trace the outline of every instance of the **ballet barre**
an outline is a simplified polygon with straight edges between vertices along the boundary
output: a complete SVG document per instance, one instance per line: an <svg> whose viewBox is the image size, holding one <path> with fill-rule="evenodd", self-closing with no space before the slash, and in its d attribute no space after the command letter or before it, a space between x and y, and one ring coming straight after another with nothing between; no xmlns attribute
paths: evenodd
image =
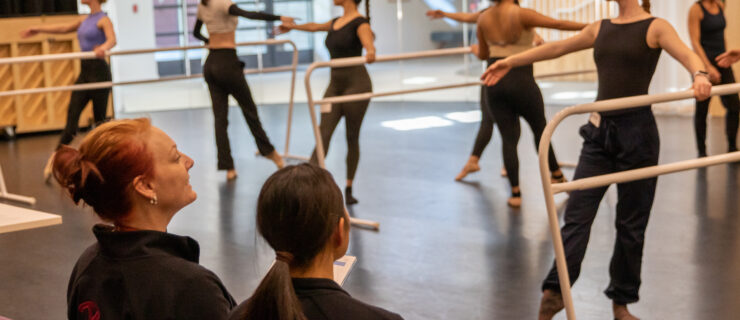
<svg viewBox="0 0 740 320"><path fill-rule="evenodd" d="M28 94L35 94L64 91L75 91L108 88L124 85L141 84L180 80L199 78L203 77L202 73L188 76L171 76L153 79L113 82L112 81L41 88L22 89L6 91L0 91L0 97L12 96ZM235 46L277 45L288 44L293 48L292 62L290 66L250 69L245 69L243 74L267 73L291 71L292 75L290 86L289 111L286 136L290 137L292 124L292 116L294 100L295 84L298 62L298 49L294 42L286 39L269 39L264 41L238 42ZM4 58L0 59L0 65L8 64L44 62L77 59L96 59L97 57L94 52L79 52L77 53L68 53ZM142 49L105 52L108 57L171 51L177 51L208 48L206 46L184 46L180 47L169 47L150 49ZM11 194L7 192L0 166L0 199L7 199L27 203L32 205L36 202L34 198ZM285 155L288 153L289 137L286 141Z"/></svg>
<svg viewBox="0 0 740 320"><path fill-rule="evenodd" d="M586 189L655 177L666 174L700 168L727 163L740 162L740 151L719 155L630 170L609 174L574 180L569 182L552 184L550 180L550 170L548 162L548 149L554 129L567 117L572 115L617 110L694 98L692 90L678 92L636 96L602 101L578 105L567 108L557 113L548 123L541 138L538 152L541 177L554 249L557 270L568 320L576 320L574 305L571 293L571 287L557 213L553 194ZM740 93L740 84L713 86L711 93L712 97Z"/></svg>
<svg viewBox="0 0 740 320"><path fill-rule="evenodd" d="M464 87L482 85L482 81L473 81L454 84L424 87L412 89L383 92L371 92L331 97L315 101L312 96L311 85L311 75L315 69L329 67L344 67L362 65L366 63L365 57L352 57L312 63L307 69L304 79L308 103L309 113L316 145L316 154L319 165L326 169L324 148L321 139L317 117L315 113L315 106L328 103L338 103L367 100L376 97L399 95ZM396 61L465 54L472 53L469 47L444 49L415 52L392 55L383 55L377 56L375 62ZM595 70L584 70L538 75L538 79L582 74L595 72ZM352 224L378 229L380 223L370 221L351 218ZM286 157L302 159L307 158L290 155L286 153ZM287 136L286 149L287 151L291 136ZM292 110L288 113L293 115Z"/></svg>
<svg viewBox="0 0 740 320"><path fill-rule="evenodd" d="M320 135L317 118L314 107L318 105L332 103L340 103L366 100L376 97L381 97L423 92L482 85L482 81L472 81L454 84L425 87L403 90L384 92L370 92L340 96L331 97L315 101L312 95L310 78L314 70L318 68L333 67L344 67L362 65L366 63L365 57L353 57L351 58L343 58L320 62L314 62L307 68L304 80L305 84L308 103L309 112L316 142L316 154L320 166L325 168L325 155L323 146ZM468 47L454 48L416 52L392 55L385 55L377 56L375 62L380 62L406 60L445 56L465 54L471 53L469 46ZM558 73L542 74L534 78L539 79L594 73L597 70L583 70ZM304 158L306 157L288 156L294 158ZM286 142L286 150L288 149Z"/></svg>

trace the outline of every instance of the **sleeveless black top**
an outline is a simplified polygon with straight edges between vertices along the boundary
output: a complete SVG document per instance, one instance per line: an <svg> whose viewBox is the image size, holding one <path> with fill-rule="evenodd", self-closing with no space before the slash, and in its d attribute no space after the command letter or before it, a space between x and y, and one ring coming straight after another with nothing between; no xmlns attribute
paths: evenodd
<svg viewBox="0 0 740 320"><path fill-rule="evenodd" d="M651 18L635 22L623 24L615 24L608 20L602 20L599 32L593 46L594 50L593 54L598 76L598 90L597 101L647 94L650 83L658 62L662 49L649 47L646 39L648 28L656 18ZM650 110L650 105L629 109L604 112L600 113L605 116L616 115L640 111Z"/></svg>
<svg viewBox="0 0 740 320"><path fill-rule="evenodd" d="M370 22L364 17L361 16L354 19L337 30L334 29L334 24L338 18L333 19L330 25L330 29L325 40L325 44L329 52L332 59L362 56L363 47L357 32L360 25Z"/></svg>
<svg viewBox="0 0 740 320"><path fill-rule="evenodd" d="M726 51L725 44L725 38L724 31L726 27L726 21L721 6L718 14L711 14L699 1L698 4L701 8L704 16L700 23L700 28L701 32L700 39L700 43L706 54L708 59L713 62L715 58Z"/></svg>

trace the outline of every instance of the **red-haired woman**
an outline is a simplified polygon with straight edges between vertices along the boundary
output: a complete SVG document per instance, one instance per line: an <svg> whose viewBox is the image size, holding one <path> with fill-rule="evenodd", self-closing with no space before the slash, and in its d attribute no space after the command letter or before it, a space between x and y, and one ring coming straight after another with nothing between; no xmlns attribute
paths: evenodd
<svg viewBox="0 0 740 320"><path fill-rule="evenodd" d="M67 295L69 319L89 319L94 313L105 319L223 319L236 303L216 275L198 264L199 246L192 238L167 233L167 225L178 211L195 200L196 196L189 183L189 170L193 165L193 160L178 150L173 140L161 130L151 125L148 119L110 121L93 130L83 141L79 150L64 145L57 151L53 164L54 177L68 192L76 204L82 201L93 209L100 218L113 225L98 224L92 229L98 242L88 248L77 261L71 276Z"/></svg>

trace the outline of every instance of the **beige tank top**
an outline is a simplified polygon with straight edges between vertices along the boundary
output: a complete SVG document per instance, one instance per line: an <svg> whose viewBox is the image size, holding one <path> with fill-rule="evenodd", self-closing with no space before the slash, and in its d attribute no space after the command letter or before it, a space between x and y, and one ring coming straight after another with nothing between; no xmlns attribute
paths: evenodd
<svg viewBox="0 0 740 320"><path fill-rule="evenodd" d="M226 33L235 31L238 23L238 17L229 14L229 7L234 3L230 0L209 0L207 7L201 3L198 3L197 18L202 21L206 26L209 34L218 33Z"/></svg>
<svg viewBox="0 0 740 320"><path fill-rule="evenodd" d="M535 32L531 29L527 30L523 30L517 42L510 44L500 44L492 43L487 41L489 48L489 58L500 57L507 57L525 51L534 47L533 43L535 35Z"/></svg>

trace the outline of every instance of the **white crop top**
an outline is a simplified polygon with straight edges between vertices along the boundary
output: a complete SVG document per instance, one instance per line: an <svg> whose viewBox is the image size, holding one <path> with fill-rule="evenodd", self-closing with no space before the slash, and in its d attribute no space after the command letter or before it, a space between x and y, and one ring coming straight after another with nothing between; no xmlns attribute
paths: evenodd
<svg viewBox="0 0 740 320"><path fill-rule="evenodd" d="M500 57L507 57L527 50L535 46L533 44L535 33L531 28L527 30L523 30L517 42L511 44L507 44L501 45L488 42L489 50L489 58Z"/></svg>
<svg viewBox="0 0 740 320"><path fill-rule="evenodd" d="M209 34L220 33L226 33L235 31L238 23L238 17L233 15L229 14L229 7L234 3L230 0L209 0L207 6L205 6L201 3L198 4L197 19L201 20L206 26Z"/></svg>

